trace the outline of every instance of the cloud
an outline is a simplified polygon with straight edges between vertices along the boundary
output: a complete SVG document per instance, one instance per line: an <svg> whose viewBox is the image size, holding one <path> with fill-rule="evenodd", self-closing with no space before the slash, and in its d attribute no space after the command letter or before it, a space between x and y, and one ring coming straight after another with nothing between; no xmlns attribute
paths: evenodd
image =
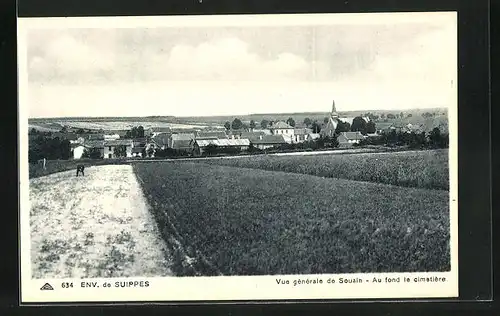
<svg viewBox="0 0 500 316"><path fill-rule="evenodd" d="M55 79L59 79L73 81L95 79L97 74L102 75L108 72L112 72L117 66L117 60L113 51L108 49L100 49L83 41L79 40L68 34L64 34L55 37L43 45L41 49L37 47L37 53L31 55L28 63L30 79L39 79L43 81Z"/></svg>
<svg viewBox="0 0 500 316"><path fill-rule="evenodd" d="M226 81L271 80L281 80L296 79L309 75L312 66L303 58L291 53L281 53L274 59L266 60L257 54L250 52L248 43L234 37L208 41L195 46L182 44L174 46L169 53L162 56L150 56L152 62L150 68L151 75L156 78L165 78L171 80L221 80Z"/></svg>

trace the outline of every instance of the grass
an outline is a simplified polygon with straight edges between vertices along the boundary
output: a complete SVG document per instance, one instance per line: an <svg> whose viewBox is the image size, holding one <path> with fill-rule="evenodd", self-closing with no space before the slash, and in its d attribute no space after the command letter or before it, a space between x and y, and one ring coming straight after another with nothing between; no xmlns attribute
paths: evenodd
<svg viewBox="0 0 500 316"><path fill-rule="evenodd" d="M71 170L75 170L76 174L76 166L79 164L83 164L86 166L113 165L116 164L125 164L126 162L122 159L80 159L76 160L46 160L46 169L44 170L41 164L31 163L29 165L29 177L30 179L48 175L51 174Z"/></svg>
<svg viewBox="0 0 500 316"><path fill-rule="evenodd" d="M134 168L157 221L163 237L170 247L183 250L174 254L173 272L179 275L257 275L280 274L381 272L447 271L450 267L449 248L449 228L448 191L399 187L340 179L324 178L307 175L212 165L194 162L135 163ZM191 258L191 270L186 268L185 257Z"/></svg>
<svg viewBox="0 0 500 316"><path fill-rule="evenodd" d="M306 174L330 178L337 178L373 182L409 187L449 190L448 150L411 151L393 152L389 154L385 153L350 154L334 155L290 156L257 156L248 158L212 160L204 162L208 164L230 166L277 171Z"/></svg>

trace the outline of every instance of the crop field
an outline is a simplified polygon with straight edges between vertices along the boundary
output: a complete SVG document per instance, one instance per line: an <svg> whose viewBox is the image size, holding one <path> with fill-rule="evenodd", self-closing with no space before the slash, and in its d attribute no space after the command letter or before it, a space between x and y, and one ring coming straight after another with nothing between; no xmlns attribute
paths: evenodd
<svg viewBox="0 0 500 316"><path fill-rule="evenodd" d="M130 165L95 166L85 170L85 177L76 177L73 171L61 172L30 180L30 204L31 256L32 278L83 278L104 277L165 276L171 274L167 252L138 183Z"/></svg>
<svg viewBox="0 0 500 316"><path fill-rule="evenodd" d="M141 121L98 121L94 122L90 121L61 121L57 123L62 125L66 125L75 128L93 129L97 130L99 129L108 130L118 130L129 129L135 126L143 126L144 128L157 127L163 127L180 128L178 129L187 128L203 128L207 127L207 125L170 123Z"/></svg>
<svg viewBox="0 0 500 316"><path fill-rule="evenodd" d="M263 156L247 157L239 159L222 159L206 161L206 164L232 166L237 167L306 174L329 178L337 178L371 182L388 184L400 186L432 189L449 190L449 184L448 149L443 150L423 151L409 151L385 153L367 153L335 155L319 155L295 157L291 156Z"/></svg>
<svg viewBox="0 0 500 316"><path fill-rule="evenodd" d="M135 163L134 168L162 235L173 258L172 271L175 275L247 275L376 272L446 271L450 270L449 245L449 191L406 187L341 179L318 177L314 175L217 165L201 162L173 162ZM307 157L299 157L302 162ZM230 163L238 163L235 158Z"/></svg>

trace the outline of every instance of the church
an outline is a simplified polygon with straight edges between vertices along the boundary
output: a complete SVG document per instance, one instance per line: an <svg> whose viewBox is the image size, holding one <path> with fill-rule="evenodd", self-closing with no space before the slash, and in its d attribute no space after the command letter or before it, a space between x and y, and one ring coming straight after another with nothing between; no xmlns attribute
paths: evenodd
<svg viewBox="0 0 500 316"><path fill-rule="evenodd" d="M320 132L321 136L324 137L333 137L335 133L335 131L339 122L339 116L336 110L335 104L334 100L332 106L332 111L326 125Z"/></svg>

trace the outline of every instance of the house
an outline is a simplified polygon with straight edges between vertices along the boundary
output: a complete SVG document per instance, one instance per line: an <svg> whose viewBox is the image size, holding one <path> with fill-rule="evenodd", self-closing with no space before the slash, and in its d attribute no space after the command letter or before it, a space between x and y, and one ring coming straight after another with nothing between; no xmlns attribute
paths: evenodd
<svg viewBox="0 0 500 316"><path fill-rule="evenodd" d="M212 145L217 146L217 148L232 148L237 149L243 151L248 149L250 145L250 140L246 139L193 139L191 143L193 150L193 155L198 156L203 155L206 151L207 146Z"/></svg>
<svg viewBox="0 0 500 316"><path fill-rule="evenodd" d="M359 132L341 132L337 139L339 143L340 146L346 147L351 146L354 144L358 143L366 137Z"/></svg>
<svg viewBox="0 0 500 316"><path fill-rule="evenodd" d="M145 147L133 147L132 150L131 155L132 153L132 157L144 157L143 154L144 149L145 151Z"/></svg>
<svg viewBox="0 0 500 316"><path fill-rule="evenodd" d="M86 139L91 141L98 140L104 140L104 134L88 134Z"/></svg>
<svg viewBox="0 0 500 316"><path fill-rule="evenodd" d="M133 139L133 147L145 147L148 142L146 137L140 137L142 138L137 137Z"/></svg>
<svg viewBox="0 0 500 316"><path fill-rule="evenodd" d="M81 159L85 149L85 146L81 144L79 144L75 146L72 146L73 159Z"/></svg>
<svg viewBox="0 0 500 316"><path fill-rule="evenodd" d="M105 159L118 158L115 154L115 149L119 147L120 146L125 146L125 154L124 152L125 157L132 157L133 140L121 139L117 139L119 140L114 140L104 141L103 144L104 151L103 152L103 156Z"/></svg>
<svg viewBox="0 0 500 316"><path fill-rule="evenodd" d="M269 134L263 131L256 131L248 132L244 131L243 133L242 131L239 137L243 139L248 139L251 141L259 139Z"/></svg>
<svg viewBox="0 0 500 316"><path fill-rule="evenodd" d="M262 150L289 143L285 140L285 136L280 134L281 135L267 135L261 136L257 139L251 141L252 144L257 148Z"/></svg>
<svg viewBox="0 0 500 316"><path fill-rule="evenodd" d="M271 131L272 135L283 135L286 142L288 143L292 143L294 139L294 128L288 124L282 121L278 121L268 128Z"/></svg>
<svg viewBox="0 0 500 316"><path fill-rule="evenodd" d="M312 129L308 128L295 128L294 131L294 137L293 141L296 143L301 143L306 141L309 134L312 133Z"/></svg>
<svg viewBox="0 0 500 316"><path fill-rule="evenodd" d="M320 138L322 136L318 133L309 133L306 137L306 141L313 141Z"/></svg>
<svg viewBox="0 0 500 316"><path fill-rule="evenodd" d="M108 134L106 135L106 133L104 136L104 140L115 140L120 139L120 135L118 134Z"/></svg>
<svg viewBox="0 0 500 316"><path fill-rule="evenodd" d="M172 134L170 140L170 147L177 150L191 151L192 149L191 144L191 140L195 139L195 134L193 133L180 133L176 134Z"/></svg>
<svg viewBox="0 0 500 316"><path fill-rule="evenodd" d="M169 127L152 127L148 129L146 133L147 134L152 137L154 137L158 135L158 134L167 133L172 133L172 129Z"/></svg>
<svg viewBox="0 0 500 316"><path fill-rule="evenodd" d="M83 143L84 148L83 151L88 150L94 149L98 149L100 153L100 155L101 159L104 155L104 141L102 140L85 140Z"/></svg>
<svg viewBox="0 0 500 316"><path fill-rule="evenodd" d="M262 133L266 135L272 135L272 132L268 129L254 129L250 132L257 133Z"/></svg>
<svg viewBox="0 0 500 316"><path fill-rule="evenodd" d="M228 138L226 133L222 130L218 130L220 131L197 131L195 135L197 139L207 138L226 139Z"/></svg>
<svg viewBox="0 0 500 316"><path fill-rule="evenodd" d="M150 144L150 146L154 144L154 147L157 148L162 149L162 150L168 147L169 147L170 141L172 134L168 133L161 133L152 137Z"/></svg>

